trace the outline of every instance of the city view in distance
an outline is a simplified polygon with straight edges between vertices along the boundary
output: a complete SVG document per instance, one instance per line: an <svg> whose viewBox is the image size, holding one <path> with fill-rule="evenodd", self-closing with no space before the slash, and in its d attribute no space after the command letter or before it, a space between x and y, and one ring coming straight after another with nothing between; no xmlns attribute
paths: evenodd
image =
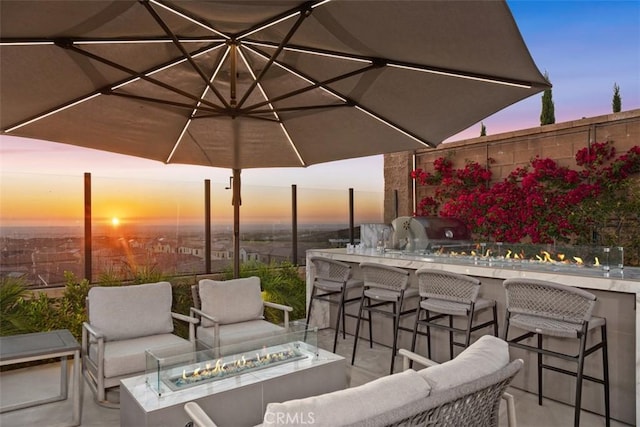
<svg viewBox="0 0 640 427"><path fill-rule="evenodd" d="M204 189L203 182L167 181L103 177L91 177L92 281L98 284L104 277L126 279L142 269L160 272L167 276L205 273ZM72 272L79 280L85 276L83 177L79 176L8 173L3 172L0 187L0 276L24 278L31 287L63 285L65 271ZM292 259L292 203L290 187L244 185L240 221L240 261L255 260L268 263ZM326 248L349 236L349 189L299 188L297 200L298 246L297 262L303 264L306 250L310 248ZM211 183L211 216L211 268L213 272L229 270L233 261L233 214L230 191L225 190L225 183ZM383 193L355 190L355 224L381 222L383 215Z"/></svg>
<svg viewBox="0 0 640 427"><path fill-rule="evenodd" d="M169 277L205 273L205 241L204 226L190 225L160 225L120 227L111 225L92 228L92 283L105 278L126 280L131 278L139 271L153 271ZM0 230L0 276L20 278L32 288L63 285L65 281L65 272L73 273L78 280L84 277L84 227L56 226L2 226ZM266 263L292 261L292 224L248 224L241 226L240 243L240 262L257 261ZM303 265L306 249L343 246L349 235L348 225L334 224L303 224L298 226L298 249L297 262ZM233 259L232 225L213 225L212 229L211 248L211 267L213 272L229 270Z"/></svg>

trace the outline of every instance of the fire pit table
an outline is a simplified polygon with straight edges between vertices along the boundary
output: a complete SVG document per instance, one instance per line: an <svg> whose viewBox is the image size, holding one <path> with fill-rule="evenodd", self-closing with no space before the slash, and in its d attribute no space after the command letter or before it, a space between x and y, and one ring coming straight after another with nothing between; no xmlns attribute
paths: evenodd
<svg viewBox="0 0 640 427"><path fill-rule="evenodd" d="M185 425L189 420L183 409L185 402L196 401L209 413L215 414L217 425L255 425L261 422L267 403L311 396L340 389L346 387L345 358L317 348L317 330L307 330L306 324L293 322L287 332L266 336L261 339L221 348L217 351L199 342L195 343L193 351L187 354L177 352L171 347L154 348L147 351L147 369L145 374L121 381L120 402L121 426L168 426Z"/></svg>

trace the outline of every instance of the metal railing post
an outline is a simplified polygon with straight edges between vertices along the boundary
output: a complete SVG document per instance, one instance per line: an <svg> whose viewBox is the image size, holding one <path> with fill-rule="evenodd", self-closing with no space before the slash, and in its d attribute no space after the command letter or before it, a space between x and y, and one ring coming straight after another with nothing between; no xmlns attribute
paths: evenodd
<svg viewBox="0 0 640 427"><path fill-rule="evenodd" d="M91 196L91 173L84 172L84 177L84 278L91 282L92 282L92 216L91 203L92 205Z"/></svg>

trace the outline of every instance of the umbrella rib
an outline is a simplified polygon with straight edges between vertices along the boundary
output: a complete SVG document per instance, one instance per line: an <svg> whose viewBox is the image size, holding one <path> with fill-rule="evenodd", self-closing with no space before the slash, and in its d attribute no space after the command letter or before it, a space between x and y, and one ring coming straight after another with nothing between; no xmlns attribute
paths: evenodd
<svg viewBox="0 0 640 427"><path fill-rule="evenodd" d="M173 40L174 44L182 53L192 67L200 76L205 83L216 96L225 107L229 108L231 106L222 95L209 80L202 69L198 65L193 58L180 42L178 38L161 18L149 3L147 0L143 4L149 13L168 36Z"/></svg>
<svg viewBox="0 0 640 427"><path fill-rule="evenodd" d="M182 58L178 58L159 65L139 74L127 69L121 70L133 75L132 76L114 83L108 89L102 88L97 89L87 94L78 97L11 125L2 131L6 132L11 132L19 128L47 117L104 94L138 79L145 79L144 74L152 74L158 71L178 64L185 60ZM64 41L58 40L50 40L50 44L54 44L60 47L69 48L74 42L74 40L68 40ZM104 63L106 60L84 51L80 49L75 48L76 52L83 55L93 56L97 60ZM197 55L208 51L212 48L206 45L193 53ZM220 109L220 107L210 103L206 102L209 107L216 109ZM198 101L198 99L188 94L181 94ZM147 78L146 80L155 83L154 79ZM117 63L115 68L120 68ZM110 64L107 61L107 65L114 66Z"/></svg>
<svg viewBox="0 0 640 427"><path fill-rule="evenodd" d="M416 71L444 75L456 78L461 78L482 81L497 84L520 87L528 89L535 87L547 88L547 85L505 77L484 74L433 66L391 60L346 53L342 52L316 48L310 48L298 45L286 45L283 50L315 55L326 56L347 60L360 61L384 61L387 66L407 69ZM245 41L245 43L255 45L260 45L272 48L279 46L273 42L251 41Z"/></svg>
<svg viewBox="0 0 640 427"><path fill-rule="evenodd" d="M413 139L426 147L433 148L437 146L437 144L427 141L396 123L391 121L369 109L363 106L354 100L327 86L323 85L318 81L296 69L281 63L277 64L290 72L306 80L312 84L318 86L322 89L345 102L346 105L354 107L374 118L384 124ZM377 59L370 59L375 63L372 65L382 64L381 60Z"/></svg>
<svg viewBox="0 0 640 427"><path fill-rule="evenodd" d="M249 36L250 35L263 30L291 18L298 14L314 8L329 1L330 0L323 0L319 1L309 1L299 6L286 11L261 22L235 35L235 40L240 40Z"/></svg>
<svg viewBox="0 0 640 427"><path fill-rule="evenodd" d="M282 50L293 36L306 18L310 16L311 12L311 8L309 4L306 4L306 8L300 11L300 15L296 21L285 36L281 41L257 77L253 81L237 105L240 109L244 103L265 75Z"/></svg>
<svg viewBox="0 0 640 427"><path fill-rule="evenodd" d="M294 152L300 162L301 166L306 166L306 163L302 157L299 151L291 138L286 128L282 122L278 114L271 103L267 104L271 111L271 113L278 121L283 133L287 140L291 148ZM240 57L249 71L255 83L255 86L257 86L265 100L268 100L268 97L261 85L257 80L253 68L249 64L247 60L241 50L237 50Z"/></svg>
<svg viewBox="0 0 640 427"><path fill-rule="evenodd" d="M187 92L153 78L148 75L161 69L175 65L185 60L182 56L178 61L174 61L165 67L156 67L151 71L139 73L122 65L101 57L90 52L82 50L74 45L72 41L68 43L63 41L61 42L57 42L56 44L64 48L72 50L77 53L89 57L126 73L130 74L133 78L125 80L125 82L139 78L173 92L195 101L200 101L208 105L213 108L220 108L220 107L210 102L201 99ZM114 87L123 85L124 83L112 86Z"/></svg>
<svg viewBox="0 0 640 427"><path fill-rule="evenodd" d="M111 91L104 94L106 95L110 95L133 99L154 103L173 106L188 109L193 112L194 108L193 105L189 104L148 97L137 95L116 92L114 91ZM211 113L216 112L219 110L218 109L204 108L198 108Z"/></svg>
<svg viewBox="0 0 640 427"><path fill-rule="evenodd" d="M282 63L276 59L275 64L289 72L310 83L310 86L298 89L270 99L266 101L249 106L242 111L250 111L263 106L267 104L279 101L305 93L312 90L317 89L342 80L364 73L373 69L381 67L383 64L379 61L372 63L365 67L324 80L315 84L301 76L297 75L294 71L288 68ZM258 49L246 47L258 55L268 57L265 53Z"/></svg>

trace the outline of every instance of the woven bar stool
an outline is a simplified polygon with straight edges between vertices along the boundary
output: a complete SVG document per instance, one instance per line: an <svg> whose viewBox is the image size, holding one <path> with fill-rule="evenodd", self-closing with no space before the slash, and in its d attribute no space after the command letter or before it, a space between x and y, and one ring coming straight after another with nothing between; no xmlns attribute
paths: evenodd
<svg viewBox="0 0 640 427"><path fill-rule="evenodd" d="M504 285L506 292L506 316L504 332L505 339L511 346L528 350L537 353L538 397L539 405L542 405L542 370L547 369L576 377L575 406L574 425L579 427L580 421L582 383L584 379L604 385L605 413L606 425L610 426L609 381L606 330L606 318L591 316L596 300L595 295L580 289L539 280L518 278L505 280ZM577 355L548 350L543 347L543 336L578 340L579 346ZM602 351L603 374L602 379L584 375L584 358L598 350ZM544 363L543 356L550 356L575 362L578 368L575 372ZM589 331L599 327L601 334L599 342L587 348L587 336ZM512 326L528 332L514 338L508 339L509 329ZM524 344L520 341L533 336L537 336L537 346Z"/></svg>
<svg viewBox="0 0 640 427"><path fill-rule="evenodd" d="M310 298L308 310L308 324L310 322L314 300L324 301L337 306L338 308L333 347L334 354L336 350L341 321L342 321L343 339L346 338L345 328L346 312L346 305L360 300L360 296L348 299L346 297L348 290L364 286L362 280L351 279L352 272L350 264L322 257L310 257L313 275L313 285Z"/></svg>
<svg viewBox="0 0 640 427"><path fill-rule="evenodd" d="M498 337L498 329L496 301L478 297L481 284L479 280L468 276L445 271L424 268L416 271L419 286L420 302L416 310L416 318L413 333L411 350L415 351L416 339L418 334L427 336L427 356L431 359L431 328L446 329L449 333L449 343L450 359L454 359L454 345L465 348L469 346L471 338L471 333L477 330L493 326L494 336ZM474 324L474 318L478 313L487 310L492 310L492 319L479 324ZM455 317L467 319L465 329L454 327ZM465 334L464 342L455 341L454 333ZM426 327L426 333L418 331L421 325ZM420 318L423 312L425 313L424 319ZM441 321L448 320L447 324Z"/></svg>
<svg viewBox="0 0 640 427"><path fill-rule="evenodd" d="M360 267L363 273L364 283L356 327L351 365L354 365L361 320L369 322L369 337L370 349L373 345L371 313L377 313L393 318L393 338L390 374L393 374L397 343L399 325L401 316L414 313L414 310L402 311L404 299L418 295L417 289L409 288L409 271L404 269L372 263L361 263ZM364 311L368 312L368 317L363 317ZM391 310L387 309L391 305Z"/></svg>

